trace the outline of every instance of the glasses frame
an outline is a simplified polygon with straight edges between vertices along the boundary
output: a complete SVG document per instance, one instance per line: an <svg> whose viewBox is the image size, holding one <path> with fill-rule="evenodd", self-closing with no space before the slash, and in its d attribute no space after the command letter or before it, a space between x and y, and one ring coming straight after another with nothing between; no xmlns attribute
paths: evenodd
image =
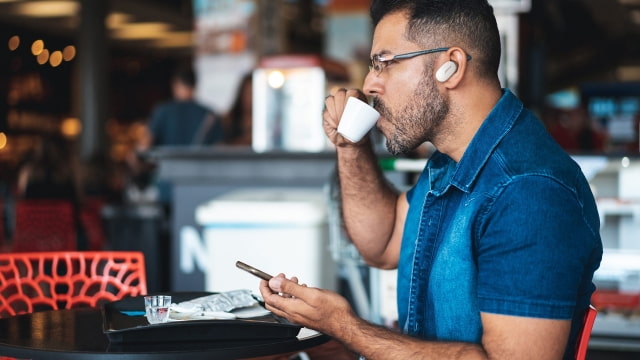
<svg viewBox="0 0 640 360"><path fill-rule="evenodd" d="M442 47L438 48L417 51L411 52L395 55L390 58L386 59L383 55L375 55L372 57L370 59L369 71L375 71L377 75L381 74L388 65L387 62L393 61L412 58L417 56L434 53L447 51L450 47ZM471 55L467 54L466 56L468 62L472 59ZM376 69L376 63L378 63L379 70Z"/></svg>

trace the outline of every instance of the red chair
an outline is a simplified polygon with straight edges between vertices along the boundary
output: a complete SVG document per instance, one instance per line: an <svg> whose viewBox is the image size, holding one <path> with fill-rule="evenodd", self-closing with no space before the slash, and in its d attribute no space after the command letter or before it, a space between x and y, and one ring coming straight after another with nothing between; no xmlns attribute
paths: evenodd
<svg viewBox="0 0 640 360"><path fill-rule="evenodd" d="M144 295L147 291L147 285L144 256L141 252L113 251L105 251L89 252L52 252L10 253L0 254L0 317L45 310L67 309L81 307L97 307L104 303L122 299L122 297Z"/></svg>
<svg viewBox="0 0 640 360"><path fill-rule="evenodd" d="M631 314L636 309L640 307L640 293L634 292L623 292L615 290L596 290L591 297L591 303L599 309L604 309L625 312Z"/></svg>
<svg viewBox="0 0 640 360"><path fill-rule="evenodd" d="M15 228L11 248L13 252L46 251L77 250L77 239L76 224L73 206L70 201L60 200L41 200L30 199L17 201L15 205Z"/></svg>
<svg viewBox="0 0 640 360"><path fill-rule="evenodd" d="M576 351L575 360L585 360L588 349L588 346L591 335L592 330L597 314L597 310L594 306L590 305L584 317L583 326L577 340L576 347Z"/></svg>

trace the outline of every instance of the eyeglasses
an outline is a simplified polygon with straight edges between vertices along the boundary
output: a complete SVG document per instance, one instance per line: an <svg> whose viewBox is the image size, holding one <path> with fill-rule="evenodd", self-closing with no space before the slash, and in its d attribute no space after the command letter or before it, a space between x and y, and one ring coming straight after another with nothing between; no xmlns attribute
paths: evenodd
<svg viewBox="0 0 640 360"><path fill-rule="evenodd" d="M438 48L418 51L395 55L387 59L380 55L374 55L370 60L369 71L375 71L379 75L387 67L389 62L403 59L407 59L422 55L439 52L447 51L450 48L446 47ZM468 61L472 59L471 55L467 55L467 59Z"/></svg>

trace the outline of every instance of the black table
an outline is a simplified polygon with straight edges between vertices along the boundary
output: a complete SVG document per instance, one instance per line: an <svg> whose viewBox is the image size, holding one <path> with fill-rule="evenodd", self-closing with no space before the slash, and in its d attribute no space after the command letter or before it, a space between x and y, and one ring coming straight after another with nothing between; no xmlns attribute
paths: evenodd
<svg viewBox="0 0 640 360"><path fill-rule="evenodd" d="M56 359L174 359L236 359L262 356L300 351L327 342L330 338L323 334L309 331L303 328L298 337L273 339L220 341L140 343L117 344L110 342L109 337L102 331L103 315L101 309L79 309L38 312L0 319L0 355L22 358L55 360Z"/></svg>

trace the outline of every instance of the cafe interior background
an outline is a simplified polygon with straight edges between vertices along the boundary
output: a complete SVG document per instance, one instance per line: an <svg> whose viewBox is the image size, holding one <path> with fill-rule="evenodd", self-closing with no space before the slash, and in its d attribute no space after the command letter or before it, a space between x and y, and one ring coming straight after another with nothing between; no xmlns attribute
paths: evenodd
<svg viewBox="0 0 640 360"><path fill-rule="evenodd" d="M332 175L333 156L320 125L324 96L334 87L360 87L367 70L371 31L367 0L110 0L54 0L50 1L0 0L0 177L2 192L2 238L4 251L10 251L19 172L30 152L53 138L74 149L66 162L76 164L84 196L99 203L99 248L143 250L151 269L149 290L226 290L237 286L255 288L256 280L232 268L234 260L243 260L272 273L285 272L345 294L362 316L384 324L394 322L394 274L366 268L340 228L339 197ZM591 346L640 352L640 163L639 159L640 81L640 0L493 0L504 44L500 80L540 116L549 130L582 167L598 200L606 255L595 279L599 291L593 301L600 309ZM249 73L253 80L252 127L250 144L194 148L162 148L139 152L152 108L171 97L169 84L172 71L181 64L192 64L198 76L197 98L220 114L229 112L243 77ZM427 159L418 154L403 159L391 159L380 142L379 152L389 179L402 188ZM158 202L157 183L172 182L173 194L169 205ZM150 175L140 176L132 169L132 158L151 166Z"/></svg>

